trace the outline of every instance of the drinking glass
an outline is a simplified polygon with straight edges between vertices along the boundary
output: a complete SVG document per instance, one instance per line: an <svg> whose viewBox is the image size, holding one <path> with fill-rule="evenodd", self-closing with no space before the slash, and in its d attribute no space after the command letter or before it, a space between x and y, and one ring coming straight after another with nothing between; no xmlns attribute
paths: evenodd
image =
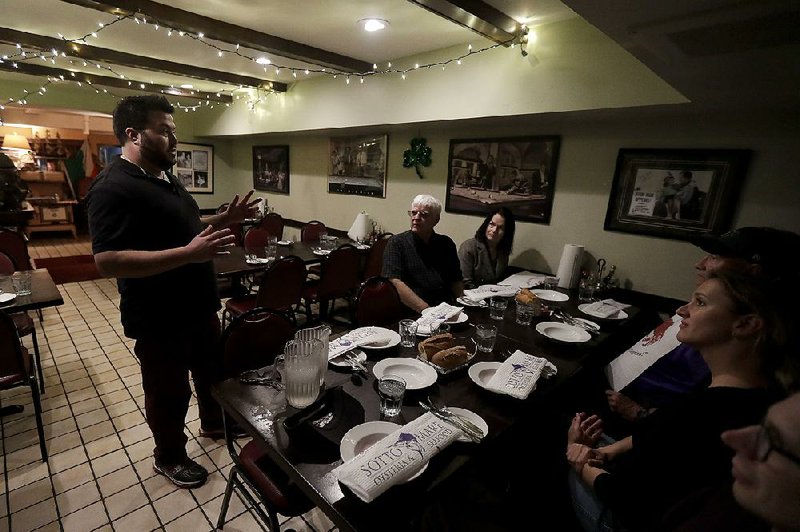
<svg viewBox="0 0 800 532"><path fill-rule="evenodd" d="M578 294L581 301L590 301L594 298L594 294L597 287L597 283L594 277L588 277L581 280L579 286L579 290Z"/></svg>
<svg viewBox="0 0 800 532"><path fill-rule="evenodd" d="M322 342L315 339L309 340L291 340L286 343L284 368L286 379L286 397L289 404L296 408L305 408L316 400L320 390L319 370L318 365L319 353L322 348Z"/></svg>
<svg viewBox="0 0 800 532"><path fill-rule="evenodd" d="M401 339L401 346L406 347L414 347L416 340L417 324L415 320L409 319L404 319L399 322L399 332Z"/></svg>
<svg viewBox="0 0 800 532"><path fill-rule="evenodd" d="M530 325L535 311L534 305L524 304L525 303L516 302L516 323L523 325Z"/></svg>
<svg viewBox="0 0 800 532"><path fill-rule="evenodd" d="M302 329L296 332L295 336L295 340L319 340L322 344L320 349L318 361L319 377L319 383L321 387L324 383L325 375L327 371L329 348L329 341L332 330L329 325L324 324L310 328Z"/></svg>
<svg viewBox="0 0 800 532"><path fill-rule="evenodd" d="M273 236L269 236L267 239L267 245L265 249L266 255L267 260L274 260L277 255L277 237Z"/></svg>
<svg viewBox="0 0 800 532"><path fill-rule="evenodd" d="M390 374L385 374L379 378L378 385L378 392L380 400L380 413L387 417L395 417L400 413L404 395L406 388L406 382L401 376Z"/></svg>
<svg viewBox="0 0 800 532"><path fill-rule="evenodd" d="M497 327L493 325L488 325L480 324L476 326L476 344L478 350L485 353L489 353L494 349L497 333Z"/></svg>
<svg viewBox="0 0 800 532"><path fill-rule="evenodd" d="M18 296L31 295L31 275L30 271L17 271L12 274L12 283L14 290Z"/></svg>
<svg viewBox="0 0 800 532"><path fill-rule="evenodd" d="M258 258L259 248L251 246L245 246L245 260L247 264L258 264Z"/></svg>
<svg viewBox="0 0 800 532"><path fill-rule="evenodd" d="M508 303L508 299L504 297L496 296L490 297L490 318L497 320L503 320L504 316Z"/></svg>
<svg viewBox="0 0 800 532"><path fill-rule="evenodd" d="M560 280L560 278L556 276L548 276L543 279L542 288L550 290L557 290Z"/></svg>

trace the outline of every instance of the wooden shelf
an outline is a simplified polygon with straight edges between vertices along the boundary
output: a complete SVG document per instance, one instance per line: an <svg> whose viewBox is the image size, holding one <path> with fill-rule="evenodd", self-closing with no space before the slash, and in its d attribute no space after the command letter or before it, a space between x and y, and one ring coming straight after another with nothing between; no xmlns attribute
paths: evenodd
<svg viewBox="0 0 800 532"><path fill-rule="evenodd" d="M58 170L29 172L21 173L31 192L31 195L27 199L35 211L33 217L24 230L29 237L34 232L70 231L75 239L77 235L74 219L73 207L78 203L62 157L37 157L37 160L57 160Z"/></svg>

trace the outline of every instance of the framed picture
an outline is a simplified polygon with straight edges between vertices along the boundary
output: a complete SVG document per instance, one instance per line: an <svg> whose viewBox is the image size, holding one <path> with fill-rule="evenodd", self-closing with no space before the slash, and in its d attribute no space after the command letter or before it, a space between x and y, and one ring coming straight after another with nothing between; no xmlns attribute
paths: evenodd
<svg viewBox="0 0 800 532"><path fill-rule="evenodd" d="M502 206L509 208L518 220L549 224L551 214L560 143L560 136L529 136L522 137L487 139L454 139L450 141L448 182L447 187L445 210L450 212L483 216L491 209Z"/></svg>
<svg viewBox="0 0 800 532"><path fill-rule="evenodd" d="M379 135L351 137L331 137L329 143L329 150L328 193L350 194L385 198L388 134Z"/></svg>
<svg viewBox="0 0 800 532"><path fill-rule="evenodd" d="M279 146L253 146L253 186L255 190L283 194L290 194L289 153L289 145Z"/></svg>
<svg viewBox="0 0 800 532"><path fill-rule="evenodd" d="M188 192L195 194L213 194L213 145L178 143L177 148L177 159L172 171L177 178L182 182Z"/></svg>
<svg viewBox="0 0 800 532"><path fill-rule="evenodd" d="M604 226L606 230L628 232L684 240L688 240L700 234L725 232L729 228L750 158L750 150L712 150L697 149L683 150L661 149L620 149Z"/></svg>

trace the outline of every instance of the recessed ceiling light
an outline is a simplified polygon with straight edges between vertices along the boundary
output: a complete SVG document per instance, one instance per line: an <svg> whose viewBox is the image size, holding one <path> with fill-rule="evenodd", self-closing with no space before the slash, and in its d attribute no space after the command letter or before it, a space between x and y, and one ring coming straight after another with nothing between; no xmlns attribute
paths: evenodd
<svg viewBox="0 0 800 532"><path fill-rule="evenodd" d="M262 57L257 58L256 61L259 64L263 65L267 65L271 63L271 62L272 61L267 58L262 56Z"/></svg>
<svg viewBox="0 0 800 532"><path fill-rule="evenodd" d="M192 89L193 87L193 85L191 84L183 84L179 86L184 89Z"/></svg>
<svg viewBox="0 0 800 532"><path fill-rule="evenodd" d="M358 21L358 25L363 25L364 30L368 32L373 32L381 30L385 28L389 23L387 20L374 18L366 18Z"/></svg>

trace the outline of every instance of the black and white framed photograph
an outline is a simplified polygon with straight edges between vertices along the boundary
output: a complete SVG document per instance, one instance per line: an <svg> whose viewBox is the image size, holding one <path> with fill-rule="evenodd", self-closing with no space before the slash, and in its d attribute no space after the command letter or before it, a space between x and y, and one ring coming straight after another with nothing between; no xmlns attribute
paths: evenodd
<svg viewBox="0 0 800 532"><path fill-rule="evenodd" d="M253 186L255 190L289 195L290 191L289 150L289 145L281 145L277 146L253 146Z"/></svg>
<svg viewBox="0 0 800 532"><path fill-rule="evenodd" d="M178 143L176 163L173 167L172 172L185 187L187 191L193 194L213 194L213 145L208 145L185 143Z"/></svg>
<svg viewBox="0 0 800 532"><path fill-rule="evenodd" d="M560 144L560 136L527 136L523 137L476 139L454 139L450 141L448 181L445 210L450 212L483 216L491 209L501 206L509 208L518 220L549 224L552 208L556 173Z"/></svg>
<svg viewBox="0 0 800 532"><path fill-rule="evenodd" d="M604 226L606 230L636 233L688 241L699 234L720 233L729 229L750 158L750 150L700 149L620 149Z"/></svg>
<svg viewBox="0 0 800 532"><path fill-rule="evenodd" d="M349 194L384 198L386 185L388 134L383 134L375 135L351 137L331 137L329 143L328 193Z"/></svg>

